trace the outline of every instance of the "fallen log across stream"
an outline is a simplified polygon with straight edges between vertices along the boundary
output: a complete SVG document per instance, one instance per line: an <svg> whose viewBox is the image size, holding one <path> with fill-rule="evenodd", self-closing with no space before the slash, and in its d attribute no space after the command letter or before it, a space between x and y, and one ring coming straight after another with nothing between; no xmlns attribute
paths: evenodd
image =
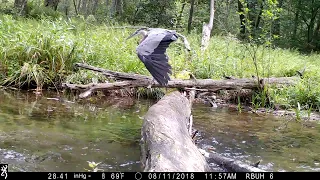
<svg viewBox="0 0 320 180"><path fill-rule="evenodd" d="M149 108L148 112L145 115L143 125L141 131L141 161L145 172L209 172L218 171L212 169L209 165L208 160L212 160L225 171L238 172L263 172L263 170L244 163L220 156L219 154L211 154L206 156L204 152L196 146L190 134L189 130L192 125L190 117L192 117L191 108L192 104L184 94L177 91L171 93L166 95L155 104Z"/></svg>
<svg viewBox="0 0 320 180"><path fill-rule="evenodd" d="M167 88L177 88L201 90L209 91L214 92L221 90L227 90L250 89L257 89L262 87L266 84L270 84L279 86L284 85L291 85L297 82L298 77L280 77L278 78L273 77L269 78L263 78L259 79L259 84L257 78L227 79L220 80L208 79L191 79L185 80L173 79L168 82ZM85 98L94 92L98 90L113 90L127 88L143 87L147 87L152 83L152 87L163 87L156 82L153 82L152 81L152 76L148 76L130 73L126 73L108 70L80 63L76 63L75 66L94 71L99 72L108 77L115 80L115 82L99 83L90 83L85 85L79 84L75 84L63 83L61 87L68 88L74 90L79 90L84 91L78 96L81 98Z"/></svg>

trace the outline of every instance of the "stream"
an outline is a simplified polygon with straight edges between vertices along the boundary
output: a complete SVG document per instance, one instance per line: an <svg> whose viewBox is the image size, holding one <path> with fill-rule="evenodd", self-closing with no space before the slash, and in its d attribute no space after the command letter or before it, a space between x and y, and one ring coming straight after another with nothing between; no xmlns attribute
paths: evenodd
<svg viewBox="0 0 320 180"><path fill-rule="evenodd" d="M151 100L124 98L112 98L108 97L90 98L83 100L77 100L73 95L58 94L54 92L45 92L41 95L36 95L32 92L18 91L5 91L0 89L0 162L9 164L9 171L37 172L42 171L62 171L66 172L75 171L80 171L84 172L90 170L88 161L100 163L98 167L104 171L142 171L140 163L140 130L142 123L142 117L155 102ZM205 149L211 148L225 156L234 158L248 163L252 163L262 159L259 167L268 171L320 171L320 125L316 122L301 122L268 115L260 115L237 111L226 108L214 108L201 104L193 104L194 128L198 129L197 145Z"/></svg>

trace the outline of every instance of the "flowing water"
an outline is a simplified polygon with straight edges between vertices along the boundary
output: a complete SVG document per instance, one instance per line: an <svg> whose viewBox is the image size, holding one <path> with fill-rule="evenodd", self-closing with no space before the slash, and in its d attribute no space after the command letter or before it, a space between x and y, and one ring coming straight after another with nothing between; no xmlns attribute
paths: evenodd
<svg viewBox="0 0 320 180"><path fill-rule="evenodd" d="M212 149L226 157L230 157L245 162L252 164L261 160L259 168L269 171L320 171L320 124L317 122L299 122L294 119L285 119L282 117L277 117L270 115L259 115L246 112L240 112L230 108L216 108L206 107L202 105L194 105L193 110L195 118L194 125L201 133L198 143L203 149Z"/></svg>
<svg viewBox="0 0 320 180"><path fill-rule="evenodd" d="M45 93L38 97L32 92L4 91L0 90L0 163L8 163L10 171L85 171L89 168L88 161L101 162L98 167L105 171L141 171L140 162L140 149L139 145L142 117L153 103L152 101L102 97L98 99L77 100L72 96L57 95L56 93ZM320 171L320 151L320 125L315 122L301 123L271 116L259 116L254 114L239 112L224 108L214 108L195 104L193 108L194 120L194 127L199 130L198 145L204 148L213 147L218 152L226 156L251 163L263 159L260 167L269 171Z"/></svg>
<svg viewBox="0 0 320 180"><path fill-rule="evenodd" d="M140 151L138 141L140 137L140 129L142 122L141 118L151 104L148 102L135 102L130 99L112 99L102 98L98 101L90 99L82 102L77 101L70 97L64 97L60 100L46 98L56 98L58 94L45 94L41 96L36 96L32 92L26 93L15 92L11 93L0 91L0 157L1 163L8 163L12 171L87 171L84 169L90 169L87 161L101 162L99 168L105 171L140 171L140 165L139 161Z"/></svg>

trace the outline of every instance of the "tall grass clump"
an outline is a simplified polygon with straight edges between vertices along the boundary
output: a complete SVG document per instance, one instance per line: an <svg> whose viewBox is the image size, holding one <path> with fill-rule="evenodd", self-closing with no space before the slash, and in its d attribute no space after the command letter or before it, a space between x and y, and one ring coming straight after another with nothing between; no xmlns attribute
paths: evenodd
<svg viewBox="0 0 320 180"><path fill-rule="evenodd" d="M61 78L65 75L67 69L71 68L76 59L76 55L74 53L74 48L76 48L76 38L74 34L72 26L65 23L46 20L41 20L39 21L27 19L14 19L11 15L0 16L1 27L0 25L0 49L0 56L2 69L1 73L4 78L1 84L23 87L33 87L42 88L43 85L52 85L59 82Z"/></svg>
<svg viewBox="0 0 320 180"><path fill-rule="evenodd" d="M297 85L285 87L281 89L271 86L266 89L262 90L254 97L260 103L259 107L266 107L268 103L263 103L265 96L268 96L270 102L269 106L270 108L276 105L281 105L287 108L295 108L298 101L300 104L302 109L307 109L311 108L320 111L320 72L318 69L320 65L319 59L320 55L315 53L310 55L304 55L293 49L267 48L258 45L256 52L257 60L256 67L253 62L252 57L248 51L246 45L232 36L228 37L215 36L210 40L210 44L206 52L201 53L199 47L193 47L194 53L193 59L189 67L198 78L204 78L221 79L227 76L232 76L238 78L250 78L257 75L256 71L258 71L260 78L273 77L286 77L299 76L298 71L303 73L303 77L298 81ZM175 61L183 62L184 57L175 57Z"/></svg>
<svg viewBox="0 0 320 180"><path fill-rule="evenodd" d="M39 20L18 18L14 18L9 15L1 15L0 18L0 51L1 67L0 71L2 85L8 85L31 88L33 87L42 88L43 86L47 87L59 84L67 79L68 81L78 80L72 72L74 62L85 62L94 65L114 70L129 72L145 73L143 66L136 58L135 51L128 47L137 41L124 41L125 37L131 33L126 30L122 31L112 29L105 26L97 26L90 23L91 21L75 19L69 21L61 19L57 20L43 19Z"/></svg>
<svg viewBox="0 0 320 180"><path fill-rule="evenodd" d="M10 15L0 15L0 85L8 85L23 88L37 88L58 87L62 82L75 83L104 82L105 78L99 74L84 70L74 71L73 64L77 62L87 63L91 65L116 71L127 72L150 75L147 70L137 56L135 51L139 38L124 40L136 29L124 28L115 28L111 25L96 24L93 16L65 19L60 18L53 20L49 18L34 19L14 17ZM198 78L222 79L226 76L233 76L239 78L246 78L259 75L261 77L274 77L293 76L297 75L297 71L304 71L304 75L297 85L280 89L269 87L265 92L269 97L269 101L273 104L282 104L289 108L296 108L298 101L302 108L314 108L319 110L320 104L320 74L318 70L320 54L304 55L295 50L289 49L282 49L271 46L250 44L239 41L235 36L212 36L207 51L201 52L200 47L201 35L192 33L187 36L192 48L191 53L186 52L181 41L173 43L167 51L173 70L173 77L180 77L182 72L191 72ZM261 92L255 99L261 106L266 106ZM146 92L139 91L140 95L151 94ZM254 60L252 55L253 49L255 53Z"/></svg>

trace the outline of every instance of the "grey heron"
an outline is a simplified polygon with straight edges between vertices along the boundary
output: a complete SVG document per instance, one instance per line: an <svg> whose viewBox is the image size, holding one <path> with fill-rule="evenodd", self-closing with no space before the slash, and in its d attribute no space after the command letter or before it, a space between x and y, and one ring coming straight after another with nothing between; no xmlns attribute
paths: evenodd
<svg viewBox="0 0 320 180"><path fill-rule="evenodd" d="M166 51L170 44L178 39L178 34L175 30L171 30L159 28L140 28L128 37L127 40L137 35L142 35L142 38L137 47L136 50L138 57L144 64L147 69L156 81L162 86L166 86L170 80L170 76L168 76L172 74L172 68L168 61L169 61L169 57L167 56Z"/></svg>

